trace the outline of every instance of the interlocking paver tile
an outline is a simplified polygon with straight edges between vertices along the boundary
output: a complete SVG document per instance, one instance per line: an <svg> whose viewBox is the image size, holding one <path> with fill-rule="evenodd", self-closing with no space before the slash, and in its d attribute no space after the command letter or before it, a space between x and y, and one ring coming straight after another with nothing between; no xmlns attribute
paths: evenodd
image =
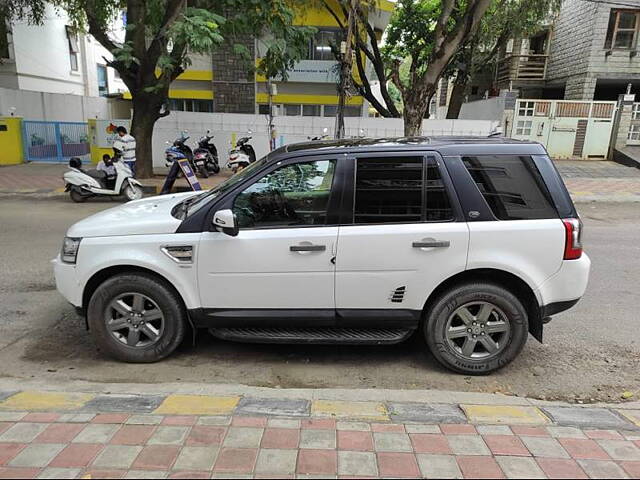
<svg viewBox="0 0 640 480"><path fill-rule="evenodd" d="M36 477L39 479L74 479L78 477L82 469L53 468L46 468Z"/></svg>
<svg viewBox="0 0 640 480"><path fill-rule="evenodd" d="M524 436L539 436L546 437L550 436L550 434L545 427L537 427L521 425L517 426L512 426L510 427L514 434Z"/></svg>
<svg viewBox="0 0 640 480"><path fill-rule="evenodd" d="M260 449L257 460L255 470L256 474L294 474L296 469L297 455L297 450L293 449Z"/></svg>
<svg viewBox="0 0 640 480"><path fill-rule="evenodd" d="M183 445L189 431L189 427L169 426L159 426L147 442L150 445Z"/></svg>
<svg viewBox="0 0 640 480"><path fill-rule="evenodd" d="M267 425L267 418L263 417L241 416L235 415L232 418L231 426L236 427L244 427L265 428Z"/></svg>
<svg viewBox="0 0 640 480"><path fill-rule="evenodd" d="M299 445L300 435L300 430L288 428L267 428L264 432L262 437L261 444L261 448L286 449L297 449Z"/></svg>
<svg viewBox="0 0 640 480"><path fill-rule="evenodd" d="M583 432L579 428L573 427L553 426L549 426L547 429L552 437L557 438L570 438L585 439L586 437Z"/></svg>
<svg viewBox="0 0 640 480"><path fill-rule="evenodd" d="M336 475L337 471L337 454L335 450L317 449L302 449L298 451L297 473L311 475Z"/></svg>
<svg viewBox="0 0 640 480"><path fill-rule="evenodd" d="M530 453L536 457L563 458L569 458L570 456L560 444L557 439L549 437L532 437L522 436L520 438Z"/></svg>
<svg viewBox="0 0 640 480"><path fill-rule="evenodd" d="M504 475L499 465L493 457L487 456L459 456L456 459L459 466L465 478L488 479L504 478Z"/></svg>
<svg viewBox="0 0 640 480"><path fill-rule="evenodd" d="M168 479L182 479L186 480L203 479L207 479L211 478L210 472L186 471L177 471L179 472L174 472L169 475Z"/></svg>
<svg viewBox="0 0 640 480"><path fill-rule="evenodd" d="M127 419L126 423L129 425L159 425L164 419L164 417L160 415L132 415Z"/></svg>
<svg viewBox="0 0 640 480"><path fill-rule="evenodd" d="M545 424L550 422L538 407L499 405L460 405L465 412L470 422L477 423L515 425L521 424L534 425Z"/></svg>
<svg viewBox="0 0 640 480"><path fill-rule="evenodd" d="M629 478L627 474L615 462L611 461L594 460L580 459L578 463L590 478L603 479L624 479Z"/></svg>
<svg viewBox="0 0 640 480"><path fill-rule="evenodd" d="M622 435L618 432L614 430L583 430L583 432L587 438L594 439L622 440L624 439Z"/></svg>
<svg viewBox="0 0 640 480"><path fill-rule="evenodd" d="M520 479L546 479L545 475L533 458L509 456L496 456L496 460L500 466L504 474L507 478Z"/></svg>
<svg viewBox="0 0 640 480"><path fill-rule="evenodd" d="M192 426L196 424L198 417L196 416L186 416L175 415L171 416L165 416L160 425L167 426Z"/></svg>
<svg viewBox="0 0 640 480"><path fill-rule="evenodd" d="M36 412L34 413L30 413L22 419L23 422L42 423L52 423L58 420L61 415L57 413L41 412Z"/></svg>
<svg viewBox="0 0 640 480"><path fill-rule="evenodd" d="M214 467L214 472L227 473L248 473L252 471L255 465L257 454L257 449L227 448L223 448L221 449Z"/></svg>
<svg viewBox="0 0 640 480"><path fill-rule="evenodd" d="M413 453L395 452L379 452L377 455L379 474L382 478L397 477L408 477L415 478L420 476L420 473L415 455Z"/></svg>
<svg viewBox="0 0 640 480"><path fill-rule="evenodd" d="M406 432L410 434L441 434L442 432L439 425L430 425L410 424L406 424L405 427Z"/></svg>
<svg viewBox="0 0 640 480"><path fill-rule="evenodd" d="M475 427L480 435L514 435L510 427L505 425L480 425Z"/></svg>
<svg viewBox="0 0 640 480"><path fill-rule="evenodd" d="M27 415L27 413L25 412L6 412L0 411L0 422L15 422L19 421Z"/></svg>
<svg viewBox="0 0 640 480"><path fill-rule="evenodd" d="M373 451L374 449L373 438L371 432L367 431L353 431L347 430L343 431L339 430L337 433L337 446L339 450L364 451Z"/></svg>
<svg viewBox="0 0 640 480"><path fill-rule="evenodd" d="M61 423L87 423L92 421L97 415L93 413L69 413L61 415L57 421Z"/></svg>
<svg viewBox="0 0 640 480"><path fill-rule="evenodd" d="M477 435L474 436L470 435L447 435L446 437L453 453L457 455L478 455L482 456L492 454L481 437Z"/></svg>
<svg viewBox="0 0 640 480"><path fill-rule="evenodd" d="M545 458L537 458L536 461L547 476L554 479L584 479L589 478L575 460L569 459Z"/></svg>
<svg viewBox="0 0 640 480"><path fill-rule="evenodd" d="M204 416L197 419L196 425L207 426L226 426L230 425L231 421L231 417L227 416Z"/></svg>
<svg viewBox="0 0 640 480"><path fill-rule="evenodd" d="M443 478L452 479L459 479L463 478L462 474L456 461L454 456L448 455L417 454L416 455L422 476L426 478L439 479Z"/></svg>
<svg viewBox="0 0 640 480"><path fill-rule="evenodd" d="M263 428L230 427L224 439L223 446L233 448L259 448L263 432Z"/></svg>
<svg viewBox="0 0 640 480"><path fill-rule="evenodd" d="M99 444L70 444L63 449L60 453L50 464L51 467L64 468L83 468L89 465L103 449L105 445Z"/></svg>
<svg viewBox="0 0 640 480"><path fill-rule="evenodd" d="M621 467L622 467L631 478L640 478L640 462L634 462L622 461L624 462L620 462Z"/></svg>
<svg viewBox="0 0 640 480"><path fill-rule="evenodd" d="M640 461L640 448L634 445L634 443L630 441L620 440L597 440L597 442L609 455L613 460Z"/></svg>
<svg viewBox="0 0 640 480"><path fill-rule="evenodd" d="M350 475L359 477L366 476L377 476L377 463L375 454L371 452L347 451L338 451L338 475Z"/></svg>
<svg viewBox="0 0 640 480"><path fill-rule="evenodd" d="M167 478L169 471L159 471L147 470L149 471L141 470L130 470L125 474L124 479L148 479Z"/></svg>
<svg viewBox="0 0 640 480"><path fill-rule="evenodd" d="M179 454L177 459L173 467L174 470L180 470L211 471L214 465L220 448L213 446L208 446L206 447L183 447Z"/></svg>
<svg viewBox="0 0 640 480"><path fill-rule="evenodd" d="M484 435L483 437L485 442L493 454L493 455L514 456L529 456L530 453L519 438L515 436L505 435Z"/></svg>
<svg viewBox="0 0 640 480"><path fill-rule="evenodd" d="M22 443L0 443L0 466L3 466L16 456L20 451L26 447L26 444Z"/></svg>
<svg viewBox="0 0 640 480"><path fill-rule="evenodd" d="M331 449L336 449L336 430L326 430L305 429L301 430L300 443L300 448L315 449L322 449L326 448Z"/></svg>
<svg viewBox="0 0 640 480"><path fill-rule="evenodd" d="M310 409L310 401L302 399L265 399L244 397L240 401L234 412L238 415L268 415L272 416L277 415L289 417L305 416L309 415Z"/></svg>
<svg viewBox="0 0 640 480"><path fill-rule="evenodd" d="M46 424L30 423L17 423L0 435L0 442L19 443L27 443L31 442L48 427Z"/></svg>
<svg viewBox="0 0 640 480"><path fill-rule="evenodd" d="M400 403L392 402L388 404L392 420L396 422L415 422L433 424L448 423L446 424L466 423L467 419L464 413L457 405L413 403Z"/></svg>
<svg viewBox="0 0 640 480"><path fill-rule="evenodd" d="M85 478L108 479L118 479L123 478L126 473L126 470L108 469L99 469L93 468L83 472L82 476Z"/></svg>
<svg viewBox="0 0 640 480"><path fill-rule="evenodd" d="M107 445L93 462L93 468L100 469L129 469L136 458L143 448L139 446L113 445Z"/></svg>
<svg viewBox="0 0 640 480"><path fill-rule="evenodd" d="M98 424L90 424L85 427L73 440L74 443L108 443L120 427L120 425Z"/></svg>
<svg viewBox="0 0 640 480"><path fill-rule="evenodd" d="M102 414L98 414L93 418L92 423L101 424L124 424L129 419L130 415L125 413L104 413Z"/></svg>
<svg viewBox="0 0 640 480"><path fill-rule="evenodd" d="M186 445L193 446L197 446L220 445L224 438L227 428L218 426L198 426L193 427L186 441Z"/></svg>
<svg viewBox="0 0 640 480"><path fill-rule="evenodd" d="M372 423L371 426L371 431L381 433L405 433L404 425L400 424L394 424Z"/></svg>
<svg viewBox="0 0 640 480"><path fill-rule="evenodd" d="M36 468L30 468L8 467L0 467L0 479L29 479L36 478L40 471L40 469Z"/></svg>
<svg viewBox="0 0 640 480"><path fill-rule="evenodd" d="M570 438L560 438L559 441L561 444L574 459L593 459L608 460L610 459L608 455L594 440Z"/></svg>
<svg viewBox="0 0 640 480"><path fill-rule="evenodd" d="M8 465L12 467L36 467L40 468L45 467L63 450L64 446L63 444L32 444L21 450L12 460L8 462Z"/></svg>
<svg viewBox="0 0 640 480"><path fill-rule="evenodd" d="M402 433L373 433L375 449L379 452L412 452L413 448L408 434Z"/></svg>
<svg viewBox="0 0 640 480"><path fill-rule="evenodd" d="M444 434L455 435L477 435L477 431L473 425L465 424L441 424L440 429Z"/></svg>
<svg viewBox="0 0 640 480"><path fill-rule="evenodd" d="M58 424L50 424L34 441L36 443L70 443L82 430L84 426L80 424Z"/></svg>
<svg viewBox="0 0 640 480"><path fill-rule="evenodd" d="M10 428L12 426L16 423L12 422L0 422L0 435Z"/></svg>
<svg viewBox="0 0 640 480"><path fill-rule="evenodd" d="M143 445L147 442L154 432L156 428L155 426L143 425L123 425L112 438L109 443L116 445Z"/></svg>
<svg viewBox="0 0 640 480"><path fill-rule="evenodd" d="M336 430L336 420L329 418L312 418L308 419L301 419L301 429L329 429Z"/></svg>
<svg viewBox="0 0 640 480"><path fill-rule="evenodd" d="M299 419L274 418L269 418L267 423L268 427L272 428L293 429L300 429L301 423Z"/></svg>
<svg viewBox="0 0 640 480"><path fill-rule="evenodd" d="M449 444L445 435L439 434L409 434L415 453L436 454L452 454L451 449Z"/></svg>
<svg viewBox="0 0 640 480"><path fill-rule="evenodd" d="M150 413L157 409L165 398L161 396L116 395L101 395L94 398L84 405L84 411L108 413L123 412L132 414L135 413Z"/></svg>
<svg viewBox="0 0 640 480"><path fill-rule="evenodd" d="M180 447L169 445L152 445L144 447L133 463L132 468L146 470L167 470L172 466L180 451Z"/></svg>
<svg viewBox="0 0 640 480"><path fill-rule="evenodd" d="M631 426L628 422L610 410L605 408L583 407L544 407L544 412L553 419L556 424L562 426L572 426L582 428L588 427L592 428L609 429L625 429Z"/></svg>
<svg viewBox="0 0 640 480"><path fill-rule="evenodd" d="M352 431L371 431L371 425L365 422L358 422L338 421L336 426L337 430Z"/></svg>

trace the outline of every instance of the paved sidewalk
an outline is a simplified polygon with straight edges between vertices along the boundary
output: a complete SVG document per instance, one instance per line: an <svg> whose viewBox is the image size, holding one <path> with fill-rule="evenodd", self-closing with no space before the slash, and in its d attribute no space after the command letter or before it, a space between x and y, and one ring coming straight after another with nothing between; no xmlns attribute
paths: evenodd
<svg viewBox="0 0 640 480"><path fill-rule="evenodd" d="M514 405L393 402L389 401L313 400L298 398L286 390L269 390L267 398L244 396L162 395L137 395L36 391L0 392L0 478L385 478L640 478L640 411L622 408Z"/></svg>
<svg viewBox="0 0 640 480"><path fill-rule="evenodd" d="M583 203L594 201L629 202L640 202L640 169L629 167L606 161L557 161L556 164L563 177L569 191L576 202ZM26 164L0 167L0 194L14 194L57 195L63 192L62 174L66 171L66 166L57 164ZM231 172L224 170L220 174L200 181L204 189L210 188L227 179ZM157 176L142 181L148 188L148 193L159 192L165 177ZM185 190L189 187L182 177L176 181L175 190Z"/></svg>

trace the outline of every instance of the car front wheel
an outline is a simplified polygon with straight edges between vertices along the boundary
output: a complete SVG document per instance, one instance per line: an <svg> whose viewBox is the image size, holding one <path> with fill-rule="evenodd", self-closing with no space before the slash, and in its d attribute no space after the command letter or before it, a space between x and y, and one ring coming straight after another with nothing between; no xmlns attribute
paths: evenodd
<svg viewBox="0 0 640 480"><path fill-rule="evenodd" d="M470 283L453 288L441 295L426 313L424 331L427 343L435 358L444 366L456 372L473 375L487 374L503 367L515 359L524 346L528 333L528 319L526 311L519 299L509 291L500 286L488 283Z"/></svg>
<svg viewBox="0 0 640 480"><path fill-rule="evenodd" d="M180 344L185 335L186 313L181 301L173 289L161 280L148 275L132 273L117 275L107 280L99 286L92 296L87 311L89 327L100 350L121 361L133 363L149 363L158 361L170 355Z"/></svg>

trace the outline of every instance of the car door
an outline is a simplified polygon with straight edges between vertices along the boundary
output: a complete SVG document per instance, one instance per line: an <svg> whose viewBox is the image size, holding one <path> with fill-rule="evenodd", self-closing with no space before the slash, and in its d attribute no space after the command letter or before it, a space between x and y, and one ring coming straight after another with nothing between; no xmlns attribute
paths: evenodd
<svg viewBox="0 0 640 480"><path fill-rule="evenodd" d="M313 310L332 324L335 315L334 282L334 265L332 261L335 252L338 229L327 222L337 161L332 157L317 157L301 161L284 161L273 165L266 173L236 194L228 204L236 216L239 232L236 238L217 231L203 232L199 248L198 273L201 303L208 316L224 311L227 317L282 317L285 310Z"/></svg>
<svg viewBox="0 0 640 480"><path fill-rule="evenodd" d="M460 217L459 208L452 200L451 183L436 154L419 154L360 155L353 159L354 181L351 205L342 209L350 211L350 217L340 225L336 263L336 305L339 321L344 325L388 326L401 325L415 326L428 296L443 280L465 269L469 237L468 225Z"/></svg>

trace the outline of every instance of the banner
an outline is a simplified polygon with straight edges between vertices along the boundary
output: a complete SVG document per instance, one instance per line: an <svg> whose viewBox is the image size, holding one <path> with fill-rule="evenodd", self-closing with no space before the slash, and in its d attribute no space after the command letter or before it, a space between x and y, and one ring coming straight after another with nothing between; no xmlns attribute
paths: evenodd
<svg viewBox="0 0 640 480"><path fill-rule="evenodd" d="M189 183L193 191L201 191L202 188L197 178L195 173L192 169L188 159L185 158L177 160L177 161L185 177Z"/></svg>

